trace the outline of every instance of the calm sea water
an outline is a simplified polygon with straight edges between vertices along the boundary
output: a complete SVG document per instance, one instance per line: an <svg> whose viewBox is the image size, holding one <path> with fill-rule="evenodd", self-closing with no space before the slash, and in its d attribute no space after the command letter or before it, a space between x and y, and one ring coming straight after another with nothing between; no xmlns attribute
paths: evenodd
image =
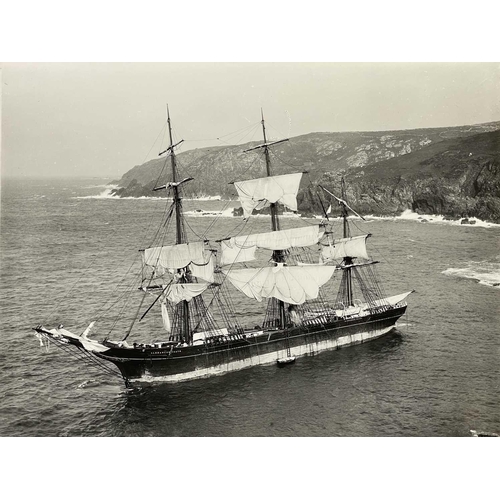
<svg viewBox="0 0 500 500"><path fill-rule="evenodd" d="M102 180L77 179L27 180L2 179L1 208L1 265L0 436L467 436L471 428L500 433L500 378L499 347L500 287L491 286L500 282L500 226L475 227L392 219L355 222L363 230L374 234L368 243L373 257L382 262L378 268L388 295L416 289L409 299L408 313L393 334L369 343L300 359L291 367L263 366L208 379L172 385L152 385L126 391L120 378L113 378L71 358L54 346L47 351L32 334L31 327L41 323L50 326L63 322L69 330L82 331L112 295L127 288L121 279L146 243L143 236L154 227L166 202L155 200L116 200L98 196L105 188ZM191 231L202 235L213 218L190 217L186 219ZM186 209L221 209L223 202L186 202ZM221 217L220 236L232 231L240 221ZM251 325L258 304L241 306ZM261 219L262 231L269 222Z"/></svg>

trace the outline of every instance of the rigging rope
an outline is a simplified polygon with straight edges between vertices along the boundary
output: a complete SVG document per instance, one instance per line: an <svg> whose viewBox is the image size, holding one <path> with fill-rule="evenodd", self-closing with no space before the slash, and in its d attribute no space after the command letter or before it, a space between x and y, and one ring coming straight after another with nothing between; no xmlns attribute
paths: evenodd
<svg viewBox="0 0 500 500"><path fill-rule="evenodd" d="M221 137L225 137L225 136L221 136L217 138L217 140L229 146L232 146L242 144L245 138L251 134L254 135L260 123L256 123L246 128L253 127L247 133L238 140L237 139L236 144L231 144L219 138ZM250 140L246 142L253 142L251 138ZM229 134L225 135L229 135L231 134ZM245 130L247 129L242 129Z"/></svg>
<svg viewBox="0 0 500 500"><path fill-rule="evenodd" d="M183 141L186 142L205 142L221 140L222 143L226 141L222 141L221 138L230 136L238 134L238 133L246 131L251 128L256 128L259 126L260 122L256 122L258 123L253 123L235 131L213 138L197 139L190 139ZM172 129L174 133L174 128L172 128ZM179 129L178 125L176 128Z"/></svg>
<svg viewBox="0 0 500 500"><path fill-rule="evenodd" d="M45 339L55 345L68 354L76 359L84 362L88 362L94 365L101 370L112 375L116 375L122 378L122 376L118 369L114 369L107 365L102 360L98 359L90 353L80 348L77 350L74 349L75 346L70 346L69 344L61 343L56 340L49 337L44 337Z"/></svg>

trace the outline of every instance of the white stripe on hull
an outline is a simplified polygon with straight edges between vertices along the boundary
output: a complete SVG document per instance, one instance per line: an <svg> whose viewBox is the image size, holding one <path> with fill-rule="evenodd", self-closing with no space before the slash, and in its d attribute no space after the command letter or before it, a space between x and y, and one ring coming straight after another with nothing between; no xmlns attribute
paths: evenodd
<svg viewBox="0 0 500 500"><path fill-rule="evenodd" d="M134 381L149 383L160 382L169 382L173 383L178 382L224 374L233 371L237 371L254 366L261 365L272 364L276 363L278 359L284 356L285 350L284 349L260 355L256 355L242 360L233 361L214 367L204 368L178 374L163 376L154 376L146 374L140 378L136 378L130 379ZM308 355L313 355L326 350L334 350L342 347L361 343L372 340L384 335L396 327L391 325L384 328L360 333L346 335L335 339L331 339L299 346L291 347L290 350L292 356L300 357Z"/></svg>

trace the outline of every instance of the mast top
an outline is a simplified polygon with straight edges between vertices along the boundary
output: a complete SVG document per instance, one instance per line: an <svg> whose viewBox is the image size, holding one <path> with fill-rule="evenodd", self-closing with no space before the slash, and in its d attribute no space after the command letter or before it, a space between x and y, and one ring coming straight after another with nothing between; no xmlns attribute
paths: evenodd
<svg viewBox="0 0 500 500"><path fill-rule="evenodd" d="M169 188L173 190L173 202L175 206L176 230L176 243L178 244L185 243L185 234L183 224L183 214L181 197L179 191L180 185L192 179L190 177L178 182L177 164L174 149L174 147L182 142L182 140L175 145L173 141L171 123L168 104L167 105L167 120L170 144L168 148L163 152L160 155L168 151L170 152L171 165L172 171L172 182L158 188L158 189Z"/></svg>

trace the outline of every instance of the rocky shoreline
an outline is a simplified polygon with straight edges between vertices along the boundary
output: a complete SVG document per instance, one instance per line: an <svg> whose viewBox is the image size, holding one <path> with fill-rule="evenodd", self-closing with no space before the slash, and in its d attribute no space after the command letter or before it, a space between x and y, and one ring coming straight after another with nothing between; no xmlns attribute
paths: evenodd
<svg viewBox="0 0 500 500"><path fill-rule="evenodd" d="M330 204L319 187L321 185L340 195L340 179L345 178L346 198L354 209L360 213L381 216L398 216L407 209L422 215L437 214L456 219L476 218L487 222L500 223L500 122L473 126L388 132L318 133L297 137L275 148L273 152L282 162L277 162L276 175L305 170L310 174L304 177L298 196L298 210L304 217L322 213L321 198L323 204ZM257 158L241 152L246 146L231 146L187 151L178 155L180 170L196 179L186 185L185 198L219 196L223 199L235 199L235 192L231 180L262 176L262 167ZM164 159L157 159L132 168L122 178L111 194L122 197L136 197L151 196L165 164ZM155 191L154 197L167 197L167 191Z"/></svg>

